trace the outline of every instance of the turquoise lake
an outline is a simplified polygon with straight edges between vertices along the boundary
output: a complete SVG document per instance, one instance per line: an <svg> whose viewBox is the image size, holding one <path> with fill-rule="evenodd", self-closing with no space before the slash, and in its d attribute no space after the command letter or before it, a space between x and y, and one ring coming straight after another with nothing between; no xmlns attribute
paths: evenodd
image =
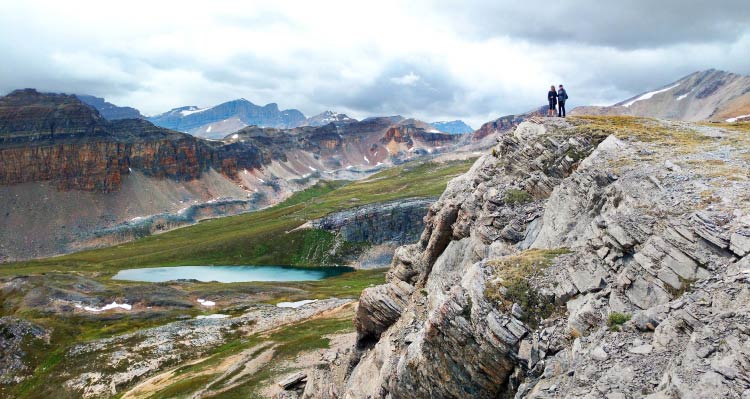
<svg viewBox="0 0 750 399"><path fill-rule="evenodd" d="M353 268L340 266L308 268L285 266L176 266L172 267L160 267L129 269L119 271L112 279L151 282L162 282L185 279L206 282L215 281L224 283L241 282L271 282L308 281L319 280L339 275L348 272L354 271Z"/></svg>

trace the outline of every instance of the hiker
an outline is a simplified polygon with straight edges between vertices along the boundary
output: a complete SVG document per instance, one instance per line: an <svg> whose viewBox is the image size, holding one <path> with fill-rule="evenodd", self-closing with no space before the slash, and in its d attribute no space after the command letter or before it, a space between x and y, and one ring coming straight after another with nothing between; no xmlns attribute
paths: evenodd
<svg viewBox="0 0 750 399"><path fill-rule="evenodd" d="M558 117L562 117L564 118L566 116L565 103L568 98L568 96L562 84L560 84L557 92L558 112Z"/></svg>
<svg viewBox="0 0 750 399"><path fill-rule="evenodd" d="M554 85L552 85L549 92L548 93L548 98L549 108L547 114L548 117L553 117L556 109L558 95L555 89Z"/></svg>

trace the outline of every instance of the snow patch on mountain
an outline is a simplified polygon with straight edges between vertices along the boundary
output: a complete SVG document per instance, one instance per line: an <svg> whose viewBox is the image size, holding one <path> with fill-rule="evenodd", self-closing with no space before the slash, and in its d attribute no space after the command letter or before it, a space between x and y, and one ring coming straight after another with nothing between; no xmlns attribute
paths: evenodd
<svg viewBox="0 0 750 399"><path fill-rule="evenodd" d="M623 104L621 106L628 107L634 104L635 102L652 98L654 95L668 91L680 85L680 83L676 83L676 84L666 88L649 92L642 95L634 99Z"/></svg>

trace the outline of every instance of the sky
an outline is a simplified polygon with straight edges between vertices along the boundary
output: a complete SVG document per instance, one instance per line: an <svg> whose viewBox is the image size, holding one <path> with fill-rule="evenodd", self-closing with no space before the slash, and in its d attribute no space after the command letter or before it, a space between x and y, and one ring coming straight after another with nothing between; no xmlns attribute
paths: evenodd
<svg viewBox="0 0 750 399"><path fill-rule="evenodd" d="M620 0L616 2L593 0L530 2L491 0L265 1L73 1L0 0L0 95L27 86L43 91L97 95L119 105L132 106L151 116L185 104L205 107L241 97L260 105L275 102L282 108L296 108L309 116L331 109L356 118L397 114L429 121L461 119L476 127L499 116L524 112L544 104L549 85L565 84L569 95L568 110L578 105L608 105L670 83L692 72L713 68L750 75L750 0Z"/></svg>

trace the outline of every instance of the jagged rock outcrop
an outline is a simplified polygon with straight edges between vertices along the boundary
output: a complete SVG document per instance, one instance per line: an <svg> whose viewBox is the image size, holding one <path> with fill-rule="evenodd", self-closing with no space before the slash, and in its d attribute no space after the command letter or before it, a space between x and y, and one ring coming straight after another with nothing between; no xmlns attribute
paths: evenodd
<svg viewBox="0 0 750 399"><path fill-rule="evenodd" d="M431 198L415 198L367 205L328 215L312 222L312 227L335 232L348 242L366 242L373 245L388 242L402 245L416 240L424 228L423 219L424 215L435 199Z"/></svg>
<svg viewBox="0 0 750 399"><path fill-rule="evenodd" d="M472 141L480 141L485 138L498 133L502 133L514 130L520 123L532 117L545 115L544 106L540 109L536 109L523 114L503 116L495 120L485 123L472 134Z"/></svg>
<svg viewBox="0 0 750 399"><path fill-rule="evenodd" d="M0 317L0 384L4 385L15 384L19 383L32 376L34 369L26 362L25 362L29 345L43 346L44 344L49 342L50 331L42 327L19 318L8 316Z"/></svg>
<svg viewBox="0 0 750 399"><path fill-rule="evenodd" d="M743 398L750 394L749 325L750 271L746 237L750 222L750 209L744 199L750 192L746 158L741 155L746 141L743 132L675 122L633 120L628 122L578 119L523 122L513 134L502 135L493 155L482 156L468 173L453 180L426 216L426 228L419 242L398 249L386 285L364 290L357 316L358 348L350 358L354 366L339 391L344 398L547 398L623 398L720 397ZM317 397L318 384L305 391L305 397ZM325 375L332 368L317 370Z"/></svg>

